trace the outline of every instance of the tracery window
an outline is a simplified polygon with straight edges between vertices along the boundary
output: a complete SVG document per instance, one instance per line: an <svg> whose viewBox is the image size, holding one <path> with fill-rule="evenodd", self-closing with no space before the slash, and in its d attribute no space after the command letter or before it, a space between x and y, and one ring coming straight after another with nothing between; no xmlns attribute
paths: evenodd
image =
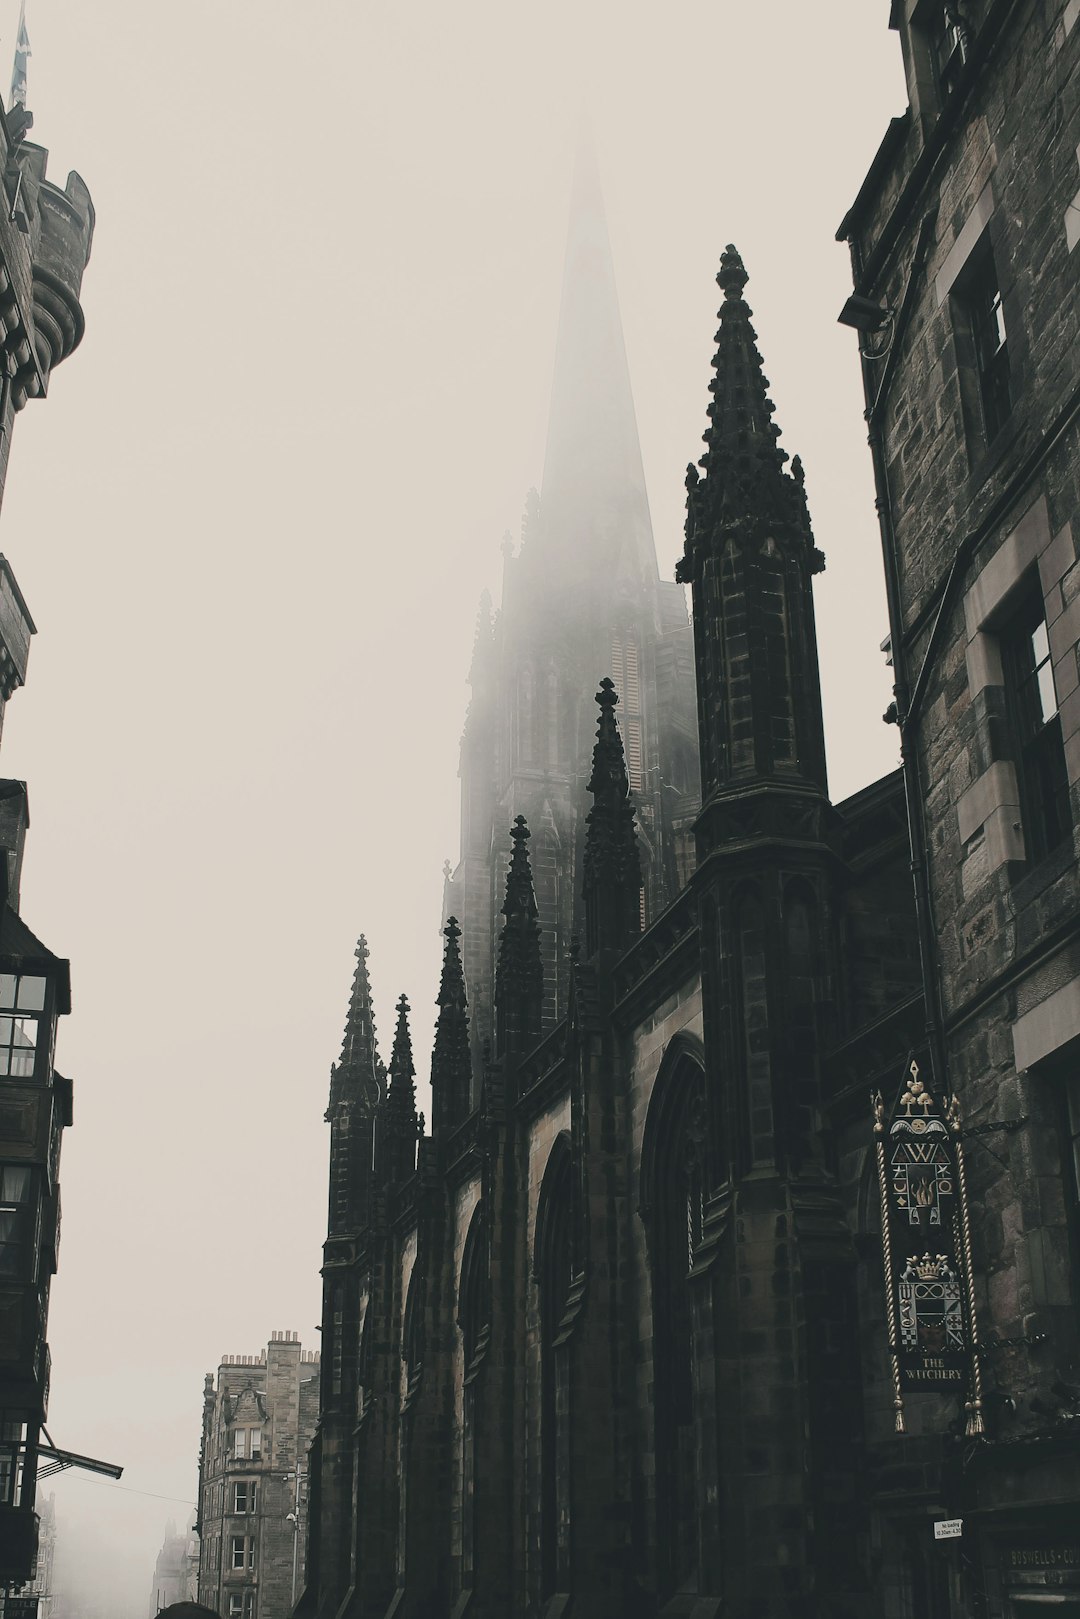
<svg viewBox="0 0 1080 1619"><path fill-rule="evenodd" d="M534 1264L539 1293L541 1372L540 1450L540 1499L541 1582L543 1598L570 1588L570 1479L572 1451L567 1319L574 1269L572 1226L572 1158L569 1139L564 1133L556 1140L549 1158L538 1203Z"/></svg>
<svg viewBox="0 0 1080 1619"><path fill-rule="evenodd" d="M463 1590L472 1588L475 1565L476 1403L479 1396L477 1377L489 1341L491 1328L490 1241L486 1209L482 1200L474 1210L464 1246L459 1287L458 1323L461 1330L464 1379L460 1467L462 1507L461 1581Z"/></svg>
<svg viewBox="0 0 1080 1619"><path fill-rule="evenodd" d="M707 1126L704 1074L697 1062L685 1054L660 1076L650 1109L648 1132L650 1142L644 1203L647 1211L652 1292L653 1382L656 1474L656 1538L658 1579L665 1596L698 1591L700 1570L698 1452L695 1407L694 1322L690 1275L702 1240L708 1179Z"/></svg>

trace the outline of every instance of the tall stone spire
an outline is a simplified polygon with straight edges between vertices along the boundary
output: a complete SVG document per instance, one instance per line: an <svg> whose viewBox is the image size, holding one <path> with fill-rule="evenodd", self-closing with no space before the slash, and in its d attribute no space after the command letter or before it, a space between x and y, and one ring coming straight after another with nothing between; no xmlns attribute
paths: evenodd
<svg viewBox="0 0 1080 1619"><path fill-rule="evenodd" d="M331 1071L330 1108L342 1101L358 1103L370 1112L379 1100L378 1072L380 1067L367 964L369 953L365 937L360 935L355 952L356 962L340 1058Z"/></svg>
<svg viewBox="0 0 1080 1619"><path fill-rule="evenodd" d="M584 888L587 956L603 949L623 949L640 929L641 867L622 740L615 722L615 709L619 700L611 680L604 678L596 695L600 710L589 788L594 804L587 818L584 854Z"/></svg>
<svg viewBox="0 0 1080 1619"><path fill-rule="evenodd" d="M365 938L361 934L355 950L356 963L340 1059L332 1066L329 1104L325 1117L331 1125L329 1236L353 1232L365 1224L370 1214L374 1119L380 1093L379 1075L381 1066L378 1055L367 966L368 951Z"/></svg>
<svg viewBox="0 0 1080 1619"><path fill-rule="evenodd" d="M576 165L557 337L541 498L528 500L520 547L505 541L502 597L490 637L482 619L471 673L472 693L461 753L461 849L444 907L460 919L475 1076L482 1072L484 1046L495 1039L495 974L502 930L504 826L522 814L532 831L530 850L544 980L540 1032L553 1030L568 1011L571 939L585 935L582 871L595 712L589 700L601 675L612 675L621 694L620 720L637 817L646 917L655 916L671 902L694 866L693 828L699 806L692 640L681 586L659 579L609 240L592 150L584 145Z"/></svg>
<svg viewBox="0 0 1080 1619"><path fill-rule="evenodd" d="M415 1072L408 1018L410 1008L406 996L402 993L397 1004L397 1021L389 1070L389 1080L384 1108L381 1161L384 1179L390 1183L407 1179L415 1171L418 1122L416 1105Z"/></svg>
<svg viewBox="0 0 1080 1619"><path fill-rule="evenodd" d="M762 362L743 292L748 278L739 253L730 245L722 256L717 280L724 293L716 350L702 479L694 466L688 467L686 544L677 577L693 584L703 805L715 794L729 789L743 794L754 780L827 790L811 578L825 563L813 542L799 458L786 473Z"/></svg>
<svg viewBox="0 0 1080 1619"><path fill-rule="evenodd" d="M527 846L530 833L523 816L518 815L511 830L513 846L502 913L506 920L499 941L495 986L497 1055L525 1052L540 1037L543 990L543 975L537 907Z"/></svg>
<svg viewBox="0 0 1080 1619"><path fill-rule="evenodd" d="M459 943L461 931L456 918L451 915L444 930L446 942L440 986L437 1002L439 1009L434 1042L431 1073L433 1133L440 1133L453 1128L464 1119L470 1109L472 1088L468 1012Z"/></svg>
<svg viewBox="0 0 1080 1619"><path fill-rule="evenodd" d="M546 553L556 553L569 578L621 562L632 575L657 580L658 572L610 244L592 140L584 135L577 156L563 279L540 508Z"/></svg>

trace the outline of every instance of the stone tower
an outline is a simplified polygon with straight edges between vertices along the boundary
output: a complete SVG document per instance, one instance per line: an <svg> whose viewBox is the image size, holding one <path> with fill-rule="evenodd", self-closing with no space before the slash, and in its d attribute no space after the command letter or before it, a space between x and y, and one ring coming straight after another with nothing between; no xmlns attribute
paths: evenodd
<svg viewBox="0 0 1080 1619"><path fill-rule="evenodd" d="M582 930L582 863L594 716L591 696L601 678L613 678L642 853L641 921L657 916L685 884L693 865L691 828L699 802L692 643L682 588L659 577L606 222L594 160L587 150L579 154L573 190L541 494L529 496L518 550L506 541L501 611L493 613L487 596L481 604L470 683L472 693L461 749L462 816L460 860L447 886L445 909L461 918L463 962L472 1018L473 1072L480 1074L482 1044L491 1038L494 966L505 881L507 830L519 814L527 819L544 959L543 1031L550 1031L565 1013L571 938Z"/></svg>

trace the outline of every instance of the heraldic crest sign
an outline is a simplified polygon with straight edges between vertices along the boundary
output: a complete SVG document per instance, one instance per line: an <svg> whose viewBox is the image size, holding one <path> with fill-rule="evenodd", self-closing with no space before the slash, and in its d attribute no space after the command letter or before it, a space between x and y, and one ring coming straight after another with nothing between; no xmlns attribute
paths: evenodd
<svg viewBox="0 0 1080 1619"><path fill-rule="evenodd" d="M958 1100L939 1101L921 1077L917 1062L912 1058L888 1121L880 1091L872 1094L888 1324L897 1432L904 1432L904 1396L926 1392L954 1392L964 1398L967 1434L983 1433L983 1425L970 1250L970 1231Z"/></svg>

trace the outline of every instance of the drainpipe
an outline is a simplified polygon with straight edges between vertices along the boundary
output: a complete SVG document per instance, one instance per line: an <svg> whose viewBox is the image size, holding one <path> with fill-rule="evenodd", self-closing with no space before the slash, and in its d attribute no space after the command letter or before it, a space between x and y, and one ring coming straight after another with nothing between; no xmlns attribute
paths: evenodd
<svg viewBox="0 0 1080 1619"><path fill-rule="evenodd" d="M923 793L917 741L917 718L912 716L909 724L911 686L907 667L899 567L888 474L881 424L889 385L895 373L901 343L912 312L916 285L923 271L935 220L933 211L923 219L894 328L889 354L876 389L872 372L873 357L868 357L859 343L867 423L883 558L894 677L894 706L885 717L898 723L916 917L921 982L925 1012L925 1032L938 1094L943 1097L949 1093L947 1055L943 1031L935 933L928 872ZM857 242L850 242L855 285L860 281L861 265Z"/></svg>

